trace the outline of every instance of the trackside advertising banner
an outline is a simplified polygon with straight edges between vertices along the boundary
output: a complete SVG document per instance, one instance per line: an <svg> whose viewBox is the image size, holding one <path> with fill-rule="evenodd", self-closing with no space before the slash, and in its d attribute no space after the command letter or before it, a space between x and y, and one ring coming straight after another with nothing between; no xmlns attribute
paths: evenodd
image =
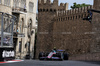
<svg viewBox="0 0 100 66"><path fill-rule="evenodd" d="M16 57L15 56L14 48L0 48L0 61L8 60L12 60Z"/></svg>

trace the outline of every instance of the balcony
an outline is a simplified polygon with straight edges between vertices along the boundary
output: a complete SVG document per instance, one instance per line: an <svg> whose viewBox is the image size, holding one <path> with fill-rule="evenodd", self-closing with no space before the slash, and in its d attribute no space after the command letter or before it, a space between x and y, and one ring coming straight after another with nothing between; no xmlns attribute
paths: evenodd
<svg viewBox="0 0 100 66"><path fill-rule="evenodd" d="M26 13L28 11L24 8L18 7L13 7L12 10L13 13L20 13L18 14Z"/></svg>

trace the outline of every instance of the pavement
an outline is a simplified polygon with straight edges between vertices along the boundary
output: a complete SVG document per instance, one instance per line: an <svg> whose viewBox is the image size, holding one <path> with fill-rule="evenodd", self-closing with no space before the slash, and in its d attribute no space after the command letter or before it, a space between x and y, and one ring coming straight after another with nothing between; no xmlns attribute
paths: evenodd
<svg viewBox="0 0 100 66"><path fill-rule="evenodd" d="M100 66L100 62L98 61L99 62L95 61L96 62L92 61L47 61L33 60L25 60L23 61L24 60L16 62L12 62L4 63L0 64L0 66Z"/></svg>

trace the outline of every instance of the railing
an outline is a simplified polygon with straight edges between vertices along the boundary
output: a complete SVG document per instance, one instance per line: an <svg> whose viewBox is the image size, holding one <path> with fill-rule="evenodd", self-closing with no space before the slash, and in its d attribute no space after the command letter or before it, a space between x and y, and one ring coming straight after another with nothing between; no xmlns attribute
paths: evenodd
<svg viewBox="0 0 100 66"><path fill-rule="evenodd" d="M12 10L14 12L26 12L28 11L24 8L18 7L13 7Z"/></svg>

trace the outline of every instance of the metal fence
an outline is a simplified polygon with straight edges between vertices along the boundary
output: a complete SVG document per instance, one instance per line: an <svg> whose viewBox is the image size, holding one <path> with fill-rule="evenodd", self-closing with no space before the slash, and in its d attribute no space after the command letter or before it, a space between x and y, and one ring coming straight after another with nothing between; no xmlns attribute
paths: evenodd
<svg viewBox="0 0 100 66"><path fill-rule="evenodd" d="M12 15L6 13L0 12L0 47L13 47L13 30L14 22L16 21L16 17Z"/></svg>

